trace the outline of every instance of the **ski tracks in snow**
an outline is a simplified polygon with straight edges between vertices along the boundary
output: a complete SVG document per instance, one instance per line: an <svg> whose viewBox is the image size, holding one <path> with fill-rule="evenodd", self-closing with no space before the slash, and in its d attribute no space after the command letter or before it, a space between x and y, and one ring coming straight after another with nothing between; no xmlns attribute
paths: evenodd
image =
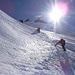
<svg viewBox="0 0 75 75"><path fill-rule="evenodd" d="M56 69L59 70L60 74L62 75L62 71L64 72L63 75L66 74L66 75L74 75L74 73L73 73L73 69L71 68L72 65L71 63L71 60L70 57L68 55L67 52L65 52L63 50L61 51L61 50L59 50L61 48L57 49L57 52L52 52L52 54L48 56L48 59L44 59L44 61L40 63L38 63L43 66L43 69L47 69L48 70L52 69L50 68L52 64L53 63L54 68L56 66L57 67ZM52 45L54 45L54 42L53 42L54 40L50 38L50 36L47 35L48 34L42 33L42 35L40 34L41 35L40 38L42 38L45 41L52 44ZM58 62L60 65L57 64L57 63L55 63L55 62ZM53 55L53 57L50 56ZM53 50L55 49L53 48ZM52 62L51 60L53 60ZM60 68L60 66L62 67ZM39 68L39 67L36 67ZM56 53L58 53L56 54ZM54 64L56 64L54 65ZM60 69L62 69L60 70ZM61 71L61 70L63 70ZM55 62L54 62L55 61ZM58 61L59 61L59 62ZM54 62L54 63L53 62ZM51 63L51 64L50 64Z"/></svg>

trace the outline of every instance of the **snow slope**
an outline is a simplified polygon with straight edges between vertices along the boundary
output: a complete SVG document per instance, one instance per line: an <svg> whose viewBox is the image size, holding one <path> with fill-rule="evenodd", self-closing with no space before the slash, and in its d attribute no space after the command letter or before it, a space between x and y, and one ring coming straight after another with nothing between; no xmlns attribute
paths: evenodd
<svg viewBox="0 0 75 75"><path fill-rule="evenodd" d="M61 34L57 34L52 32L41 30L41 33L35 34L31 34L37 29L32 27L31 27L21 23L18 21L12 18L0 10L0 75L75 75L75 39L74 39L75 37L62 35ZM62 48L57 47L57 49L54 45L60 38L64 38L66 41L66 46L67 52L63 52Z"/></svg>
<svg viewBox="0 0 75 75"><path fill-rule="evenodd" d="M73 26L71 27L66 26L68 25L61 24L57 24L56 26L52 23L45 23L39 22L27 21L29 22L25 22L23 23L29 26L36 27L34 28L39 28L40 26L41 29L49 31L54 32L61 34L68 35L66 36L71 36L75 37L75 30L73 29L74 27ZM71 28L70 30L68 29ZM71 26L71 24L69 25ZM55 29L54 30L54 28L55 28Z"/></svg>
<svg viewBox="0 0 75 75"><path fill-rule="evenodd" d="M46 23L48 24L45 23L37 22L30 21L32 22L25 22L23 23L29 26L36 27L34 28L39 28L39 27L44 30L51 31L53 31L53 25L51 24Z"/></svg>

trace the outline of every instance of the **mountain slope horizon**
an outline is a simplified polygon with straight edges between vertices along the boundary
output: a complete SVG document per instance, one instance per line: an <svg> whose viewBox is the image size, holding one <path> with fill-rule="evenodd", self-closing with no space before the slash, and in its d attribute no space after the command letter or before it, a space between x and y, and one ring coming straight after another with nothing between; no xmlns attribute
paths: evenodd
<svg viewBox="0 0 75 75"><path fill-rule="evenodd" d="M41 31L41 32L36 34L32 34L36 29L36 28L29 26L25 24L21 23L18 21L12 18L5 13L0 10L0 67L1 65L0 70L0 74L3 75L74 75L75 73L75 49L74 51L75 47L75 41L74 37L70 36L66 36L61 34L58 34L53 32L42 30ZM61 38L64 38L66 41L66 46L67 52L64 53L62 48L57 48L53 45L58 42Z"/></svg>

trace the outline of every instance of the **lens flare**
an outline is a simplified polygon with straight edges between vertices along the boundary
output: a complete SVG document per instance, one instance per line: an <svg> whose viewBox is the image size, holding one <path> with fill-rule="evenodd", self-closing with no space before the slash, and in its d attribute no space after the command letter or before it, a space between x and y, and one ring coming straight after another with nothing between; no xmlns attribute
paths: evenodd
<svg viewBox="0 0 75 75"><path fill-rule="evenodd" d="M68 10L67 4L66 4L62 2L57 2L59 3L56 3L52 10L50 14L50 18L55 22L58 22L59 21L61 17L65 16L67 14Z"/></svg>
<svg viewBox="0 0 75 75"><path fill-rule="evenodd" d="M62 13L60 9L56 8L54 8L50 14L51 19L55 21L53 22L58 22L61 17L62 17Z"/></svg>

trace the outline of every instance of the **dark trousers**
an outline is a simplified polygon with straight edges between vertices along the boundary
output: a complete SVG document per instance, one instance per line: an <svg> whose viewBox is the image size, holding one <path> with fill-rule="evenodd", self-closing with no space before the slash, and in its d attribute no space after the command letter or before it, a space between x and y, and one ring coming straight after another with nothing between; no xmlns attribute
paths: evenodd
<svg viewBox="0 0 75 75"><path fill-rule="evenodd" d="M65 44L62 44L62 49L63 47L64 51L66 51L65 46Z"/></svg>

